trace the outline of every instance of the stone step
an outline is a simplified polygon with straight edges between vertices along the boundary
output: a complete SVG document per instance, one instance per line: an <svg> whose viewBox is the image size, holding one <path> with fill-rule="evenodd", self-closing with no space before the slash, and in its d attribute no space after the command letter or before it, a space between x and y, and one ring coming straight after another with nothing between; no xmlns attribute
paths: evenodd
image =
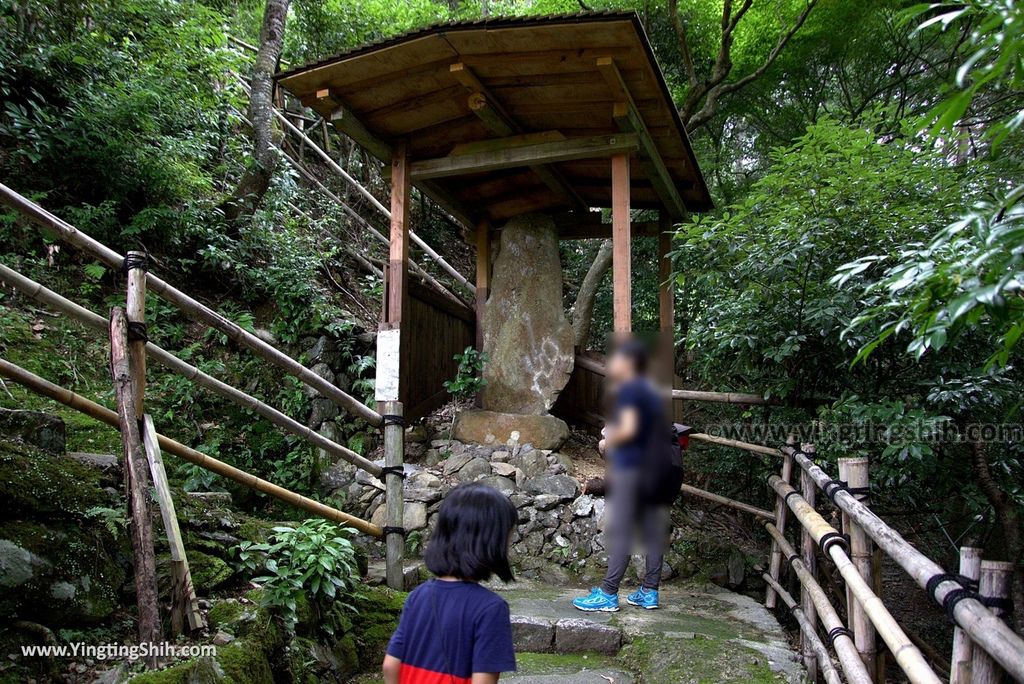
<svg viewBox="0 0 1024 684"><path fill-rule="evenodd" d="M554 620L543 617L523 615L512 615L513 640L517 652L574 654L572 653L599 653L609 655L616 655L621 648L623 640L623 629L610 625L601 624L584 618L563 618Z"/></svg>

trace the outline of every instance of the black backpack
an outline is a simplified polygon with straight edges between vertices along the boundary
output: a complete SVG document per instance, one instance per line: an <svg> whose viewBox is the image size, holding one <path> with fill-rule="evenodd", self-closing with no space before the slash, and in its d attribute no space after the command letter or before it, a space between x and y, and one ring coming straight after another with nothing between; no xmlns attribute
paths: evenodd
<svg viewBox="0 0 1024 684"><path fill-rule="evenodd" d="M682 454L684 441L692 429L679 424L674 424L669 438L658 439L651 452L650 464L644 470L644 498L646 503L657 505L673 505L678 498L684 479L684 470Z"/></svg>

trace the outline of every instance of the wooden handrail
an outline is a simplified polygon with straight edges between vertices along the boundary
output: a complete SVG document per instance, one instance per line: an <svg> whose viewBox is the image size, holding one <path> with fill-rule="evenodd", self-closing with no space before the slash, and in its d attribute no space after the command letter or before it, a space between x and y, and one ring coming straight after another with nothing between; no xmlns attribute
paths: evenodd
<svg viewBox="0 0 1024 684"><path fill-rule="evenodd" d="M372 536L382 537L382 529L376 525L281 487L193 449L163 435L157 435L160 448L198 466L239 483L249 488L262 492L300 509L338 523L347 525ZM0 357L0 376L22 385L33 392L48 397L110 426L119 429L119 418L117 413L38 376Z"/></svg>
<svg viewBox="0 0 1024 684"><path fill-rule="evenodd" d="M381 425L381 416L375 411L250 332L181 291L151 273L146 273L147 286L188 316L218 330L237 343L297 378L343 408L376 426ZM0 182L0 200L44 228L52 231L66 242L89 254L111 268L116 270L121 269L124 257Z"/></svg>

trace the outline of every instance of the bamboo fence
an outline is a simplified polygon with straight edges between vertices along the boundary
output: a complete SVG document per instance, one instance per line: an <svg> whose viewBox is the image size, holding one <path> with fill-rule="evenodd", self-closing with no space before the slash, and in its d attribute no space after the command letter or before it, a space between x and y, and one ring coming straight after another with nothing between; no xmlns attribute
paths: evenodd
<svg viewBox="0 0 1024 684"><path fill-rule="evenodd" d="M230 339L300 380L351 413L362 418L372 425L377 426L381 423L380 415L356 399L250 332L181 291L151 273L146 273L147 287L192 318L218 330ZM15 209L45 229L52 231L63 240L93 257L114 270L122 269L124 257L6 186L0 182L0 201Z"/></svg>
<svg viewBox="0 0 1024 684"><path fill-rule="evenodd" d="M788 449L798 465L807 472L823 490L834 489L833 502L866 532L874 542L909 574L922 589L929 590L929 582L936 577L931 598L941 605L946 605L947 598L955 599L950 612L957 625L982 649L1015 678L1024 682L1024 640L970 592L963 593L964 587L940 566L920 552L850 493L841 488L836 489L832 479L803 453L794 449Z"/></svg>
<svg viewBox="0 0 1024 684"><path fill-rule="evenodd" d="M821 673L828 684L841 684L841 680L833 665L827 649L821 640L814 625L791 595L774 579L767 573L763 573L762 577L783 601L799 625L802 636L808 640L821 667Z"/></svg>
<svg viewBox="0 0 1024 684"><path fill-rule="evenodd" d="M380 478L381 467L342 445L338 444L259 400L209 375L149 341L145 346L146 354L166 368L227 399L232 402L265 418L273 424L303 439L331 454L337 456ZM106 330L108 324L102 317L0 263L0 281L17 289L38 302L66 315L89 328L102 332Z"/></svg>
<svg viewBox="0 0 1024 684"><path fill-rule="evenodd" d="M375 537L382 537L381 527L286 489L197 451L163 435L156 435L160 448L198 466L313 514L348 526ZM81 412L116 429L120 429L118 414L71 391L46 380L0 357L0 375L33 391Z"/></svg>

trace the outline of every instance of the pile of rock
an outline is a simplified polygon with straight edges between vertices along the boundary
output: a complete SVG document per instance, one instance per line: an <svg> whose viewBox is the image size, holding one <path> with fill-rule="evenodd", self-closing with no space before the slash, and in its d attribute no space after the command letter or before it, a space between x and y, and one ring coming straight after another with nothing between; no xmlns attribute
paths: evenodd
<svg viewBox="0 0 1024 684"><path fill-rule="evenodd" d="M551 572L551 566L580 569L590 559L603 551L604 499L581 494L582 486L571 474L572 462L565 454L518 444L496 446L469 444L449 440L413 441L427 438L423 429L410 428L407 435L409 459L416 462L406 462L404 488L405 508L403 525L410 534L410 544L421 545L428 538L444 495L453 487L461 483L478 482L495 488L509 496L517 509L519 522L513 535L512 559L523 574L543 575ZM380 524L384 523L384 484L378 479L345 463L337 463L325 472L323 482L329 494L344 500L346 511Z"/></svg>

